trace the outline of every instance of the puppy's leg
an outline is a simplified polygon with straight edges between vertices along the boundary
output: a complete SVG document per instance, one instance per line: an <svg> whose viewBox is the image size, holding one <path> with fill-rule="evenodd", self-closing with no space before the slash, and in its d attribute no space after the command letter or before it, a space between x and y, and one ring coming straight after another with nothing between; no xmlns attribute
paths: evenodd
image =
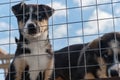
<svg viewBox="0 0 120 80"><path fill-rule="evenodd" d="M52 71L54 70L52 70L54 65L54 61L52 57L48 63L48 66L46 70L45 71L45 79L43 80L49 80L52 75Z"/></svg>
<svg viewBox="0 0 120 80"><path fill-rule="evenodd" d="M106 71L107 67L106 64L102 58L100 58L102 57L98 58L98 61L100 68L97 72L98 77L101 78L107 78L107 73L106 75L107 71L106 73L107 69Z"/></svg>
<svg viewBox="0 0 120 80"><path fill-rule="evenodd" d="M102 68L98 70L97 73L98 77L101 78L107 78L106 71L106 66L105 65L101 67Z"/></svg>
<svg viewBox="0 0 120 80"><path fill-rule="evenodd" d="M86 73L84 79L95 79L94 75L91 73Z"/></svg>
<svg viewBox="0 0 120 80"><path fill-rule="evenodd" d="M25 68L27 65L24 59L18 58L16 58L14 62L16 73L16 77L15 75L16 79L14 80L21 80L22 76L22 72L24 72Z"/></svg>
<svg viewBox="0 0 120 80"><path fill-rule="evenodd" d="M64 80L60 77L59 77L54 80Z"/></svg>

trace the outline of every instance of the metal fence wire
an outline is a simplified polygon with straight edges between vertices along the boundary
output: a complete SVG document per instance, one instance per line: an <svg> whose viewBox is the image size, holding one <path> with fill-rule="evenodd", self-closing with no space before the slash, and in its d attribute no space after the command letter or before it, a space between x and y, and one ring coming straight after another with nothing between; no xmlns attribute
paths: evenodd
<svg viewBox="0 0 120 80"><path fill-rule="evenodd" d="M37 80L74 80L97 79L108 79L112 79L119 80L120 74L120 33L120 29L119 25L120 19L120 0L1 0L0 3L0 61L0 80L5 80L6 76L10 76L7 80L21 80L21 79L16 77L17 72L17 68L21 72L17 77L22 77L22 80L31 80L38 78ZM18 66L22 66L23 69L26 69L26 65L29 69L21 71L23 70ZM17 6L12 10L12 7L21 3L21 5ZM32 37L36 34L40 36L36 38ZM46 56L45 52L50 54L47 54L47 59L42 57ZM41 7L34 5L46 5ZM32 28L28 30L28 25ZM44 47L44 42L47 42L45 46ZM54 63L50 62L51 58L52 55L52 62ZM46 36L46 30L48 30ZM49 60L48 64L46 60ZM27 74L29 74L29 79L27 75ZM51 11L54 10L54 13ZM39 74L36 76L34 75ZM29 6L32 5L32 7ZM48 26L48 28L45 27ZM48 23L47 21L48 18Z"/></svg>

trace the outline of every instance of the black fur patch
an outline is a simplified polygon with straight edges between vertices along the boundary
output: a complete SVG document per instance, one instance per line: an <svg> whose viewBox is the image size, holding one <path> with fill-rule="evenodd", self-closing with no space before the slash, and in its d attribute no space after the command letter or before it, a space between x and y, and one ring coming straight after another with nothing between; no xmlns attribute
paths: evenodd
<svg viewBox="0 0 120 80"><path fill-rule="evenodd" d="M29 48L18 48L18 50L16 52L15 56L18 56L24 54L30 54L31 52Z"/></svg>
<svg viewBox="0 0 120 80"><path fill-rule="evenodd" d="M20 52L21 50L21 53L26 54L30 54L31 52L29 48L21 48Z"/></svg>
<svg viewBox="0 0 120 80"><path fill-rule="evenodd" d="M24 54L30 54L31 52L29 48L25 48L24 49L23 44L29 44L29 41L27 39L23 39L22 33L21 35L20 33L20 39L15 38L15 40L17 44L17 49L15 53L15 56L18 56Z"/></svg>

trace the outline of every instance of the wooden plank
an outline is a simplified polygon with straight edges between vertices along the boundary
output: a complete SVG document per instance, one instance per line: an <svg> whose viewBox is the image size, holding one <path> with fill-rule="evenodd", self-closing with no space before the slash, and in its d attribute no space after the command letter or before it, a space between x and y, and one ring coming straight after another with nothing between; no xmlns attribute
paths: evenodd
<svg viewBox="0 0 120 80"><path fill-rule="evenodd" d="M5 63L7 64L0 64L0 69L3 69L8 68L9 64L10 63Z"/></svg>
<svg viewBox="0 0 120 80"><path fill-rule="evenodd" d="M13 58L15 56L13 54L10 54L6 55L0 55L0 59L5 59L5 60Z"/></svg>

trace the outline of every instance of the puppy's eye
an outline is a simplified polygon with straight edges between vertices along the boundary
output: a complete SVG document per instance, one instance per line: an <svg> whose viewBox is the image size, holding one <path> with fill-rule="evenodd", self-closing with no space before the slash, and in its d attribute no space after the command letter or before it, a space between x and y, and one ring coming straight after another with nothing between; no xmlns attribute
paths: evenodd
<svg viewBox="0 0 120 80"><path fill-rule="evenodd" d="M27 19L27 17L23 17L23 20L26 21Z"/></svg>
<svg viewBox="0 0 120 80"><path fill-rule="evenodd" d="M26 21L28 19L29 15L26 15L22 16L24 21Z"/></svg>
<svg viewBox="0 0 120 80"><path fill-rule="evenodd" d="M108 56L107 52L108 53L107 51L103 51L102 54L104 58L107 58Z"/></svg>
<svg viewBox="0 0 120 80"><path fill-rule="evenodd" d="M104 54L104 58L108 58L108 55L106 54Z"/></svg>
<svg viewBox="0 0 120 80"><path fill-rule="evenodd" d="M43 17L40 15L39 18L40 19Z"/></svg>
<svg viewBox="0 0 120 80"><path fill-rule="evenodd" d="M36 20L42 19L41 18L41 16L36 14L32 14L32 18Z"/></svg>
<svg viewBox="0 0 120 80"><path fill-rule="evenodd" d="M37 19L37 15L36 14L32 14L32 18Z"/></svg>
<svg viewBox="0 0 120 80"><path fill-rule="evenodd" d="M42 15L40 13L38 16L39 19L42 19Z"/></svg>

